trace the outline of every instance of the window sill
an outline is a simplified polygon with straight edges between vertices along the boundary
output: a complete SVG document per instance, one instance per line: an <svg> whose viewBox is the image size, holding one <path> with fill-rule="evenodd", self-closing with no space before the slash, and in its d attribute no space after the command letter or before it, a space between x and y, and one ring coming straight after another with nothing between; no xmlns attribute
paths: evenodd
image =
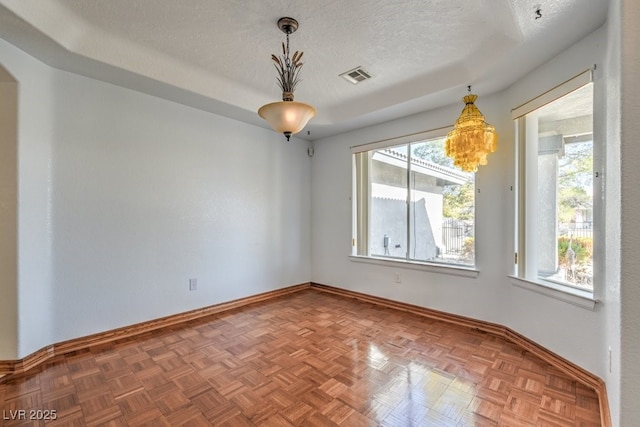
<svg viewBox="0 0 640 427"><path fill-rule="evenodd" d="M416 270L466 277L475 278L479 275L479 271L472 267L468 267L457 265L450 265L411 261L396 259L392 259L369 257L352 255L349 257L352 262L356 262L372 264L398 268L412 269Z"/></svg>
<svg viewBox="0 0 640 427"><path fill-rule="evenodd" d="M513 285L559 300L569 303L573 305L593 311L598 300L596 300L591 292L573 288L550 282L539 282L521 278L510 275L509 276Z"/></svg>

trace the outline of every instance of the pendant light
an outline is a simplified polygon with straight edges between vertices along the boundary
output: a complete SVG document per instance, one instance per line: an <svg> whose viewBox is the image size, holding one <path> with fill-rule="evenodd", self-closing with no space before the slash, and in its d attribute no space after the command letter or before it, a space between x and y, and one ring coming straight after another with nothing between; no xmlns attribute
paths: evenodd
<svg viewBox="0 0 640 427"><path fill-rule="evenodd" d="M277 24L279 29L286 34L286 44L282 42L282 56L271 55L278 74L278 83L282 91L282 101L267 104L261 107L258 111L259 116L266 120L273 129L277 132L283 133L288 141L292 135L301 131L310 119L316 115L316 111L313 106L300 102L294 101L294 91L299 81L299 73L303 64L301 60L304 52L296 51L290 58L289 41L289 35L295 32L298 27L298 23L294 18L284 17L279 19Z"/></svg>
<svg viewBox="0 0 640 427"><path fill-rule="evenodd" d="M467 86L469 94L462 99L465 104L460 116L455 123L454 129L449 132L445 144L445 153L454 160L454 165L467 172L476 172L478 165L487 165L487 155L495 151L497 147L498 137L494 127L485 122L485 118L479 110L474 104L478 96L471 93L471 86Z"/></svg>

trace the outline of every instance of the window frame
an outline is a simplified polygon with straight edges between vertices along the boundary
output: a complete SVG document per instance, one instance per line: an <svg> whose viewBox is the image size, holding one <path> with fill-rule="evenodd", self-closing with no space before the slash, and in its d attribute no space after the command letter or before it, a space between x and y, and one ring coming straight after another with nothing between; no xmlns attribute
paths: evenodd
<svg viewBox="0 0 640 427"><path fill-rule="evenodd" d="M593 69L588 69L512 110L512 117L515 128L515 176L516 180L515 209L515 230L514 241L515 257L513 274L509 275L514 285L556 298L575 305L593 310L598 299L605 267L601 257L604 252L604 206L603 197L604 188L602 179L604 164L603 159L604 139L600 129L598 116L602 113L597 109L597 101L602 95L593 77ZM593 84L593 106L592 111L593 129L592 133L593 149L593 237L594 241L592 257L593 269L592 290L581 289L569 284L541 278L536 274L532 277L532 269L527 264L527 227L531 227L527 217L526 116L542 107L563 97L588 84Z"/></svg>
<svg viewBox="0 0 640 427"><path fill-rule="evenodd" d="M371 192L371 183L368 177L368 171L359 163L360 153L400 146L405 146L439 138L444 138L453 126L439 128L354 146L350 147L352 158L352 249L350 257L351 261L380 265L406 268L465 277L477 277L479 273L477 269L477 249L478 245L474 234L474 264L450 263L444 262L415 260L408 257L402 258L371 255L368 242L370 217L369 206L369 196ZM474 225L477 211L476 194L474 190ZM475 187L477 177L474 173L474 189ZM359 248L367 248L359 254ZM362 185L366 178L368 185ZM366 222L360 219L366 216ZM408 188L408 194L412 190ZM407 231L411 227L407 225Z"/></svg>

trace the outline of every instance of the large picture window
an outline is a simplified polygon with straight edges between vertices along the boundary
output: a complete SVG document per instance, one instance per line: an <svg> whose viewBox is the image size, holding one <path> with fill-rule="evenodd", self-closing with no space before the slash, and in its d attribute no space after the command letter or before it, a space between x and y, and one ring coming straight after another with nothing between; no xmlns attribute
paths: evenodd
<svg viewBox="0 0 640 427"><path fill-rule="evenodd" d="M354 153L355 175L355 223L356 237L354 241L355 253L360 256L473 266L475 262L475 250L474 233L475 223L474 174L463 172L453 166L453 161L444 154L444 136L402 144L369 149L361 148Z"/></svg>
<svg viewBox="0 0 640 427"><path fill-rule="evenodd" d="M593 85L590 71L577 77L524 106L516 120L518 143L519 170L518 221L518 276L529 280L556 284L593 293L595 265L594 260L594 231L597 224L595 213L599 207L594 195L595 185L593 117Z"/></svg>

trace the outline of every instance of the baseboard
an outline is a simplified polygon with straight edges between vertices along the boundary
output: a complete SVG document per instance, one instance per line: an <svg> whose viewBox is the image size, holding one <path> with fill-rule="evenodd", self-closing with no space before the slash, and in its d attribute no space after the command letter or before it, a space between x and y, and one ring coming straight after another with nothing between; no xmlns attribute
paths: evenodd
<svg viewBox="0 0 640 427"><path fill-rule="evenodd" d="M226 302L189 311L103 332L77 338L47 346L19 360L0 360L0 382L19 374L22 374L58 356L85 349L117 340L131 337L200 318L257 303L310 288L310 283L304 283Z"/></svg>
<svg viewBox="0 0 640 427"><path fill-rule="evenodd" d="M399 310L461 326L479 330L499 336L508 340L558 369L568 376L585 386L594 390L598 394L602 426L611 427L611 420L605 383L602 379L535 342L505 326L423 307L335 287L311 282L311 288L345 297L352 298L382 306Z"/></svg>

